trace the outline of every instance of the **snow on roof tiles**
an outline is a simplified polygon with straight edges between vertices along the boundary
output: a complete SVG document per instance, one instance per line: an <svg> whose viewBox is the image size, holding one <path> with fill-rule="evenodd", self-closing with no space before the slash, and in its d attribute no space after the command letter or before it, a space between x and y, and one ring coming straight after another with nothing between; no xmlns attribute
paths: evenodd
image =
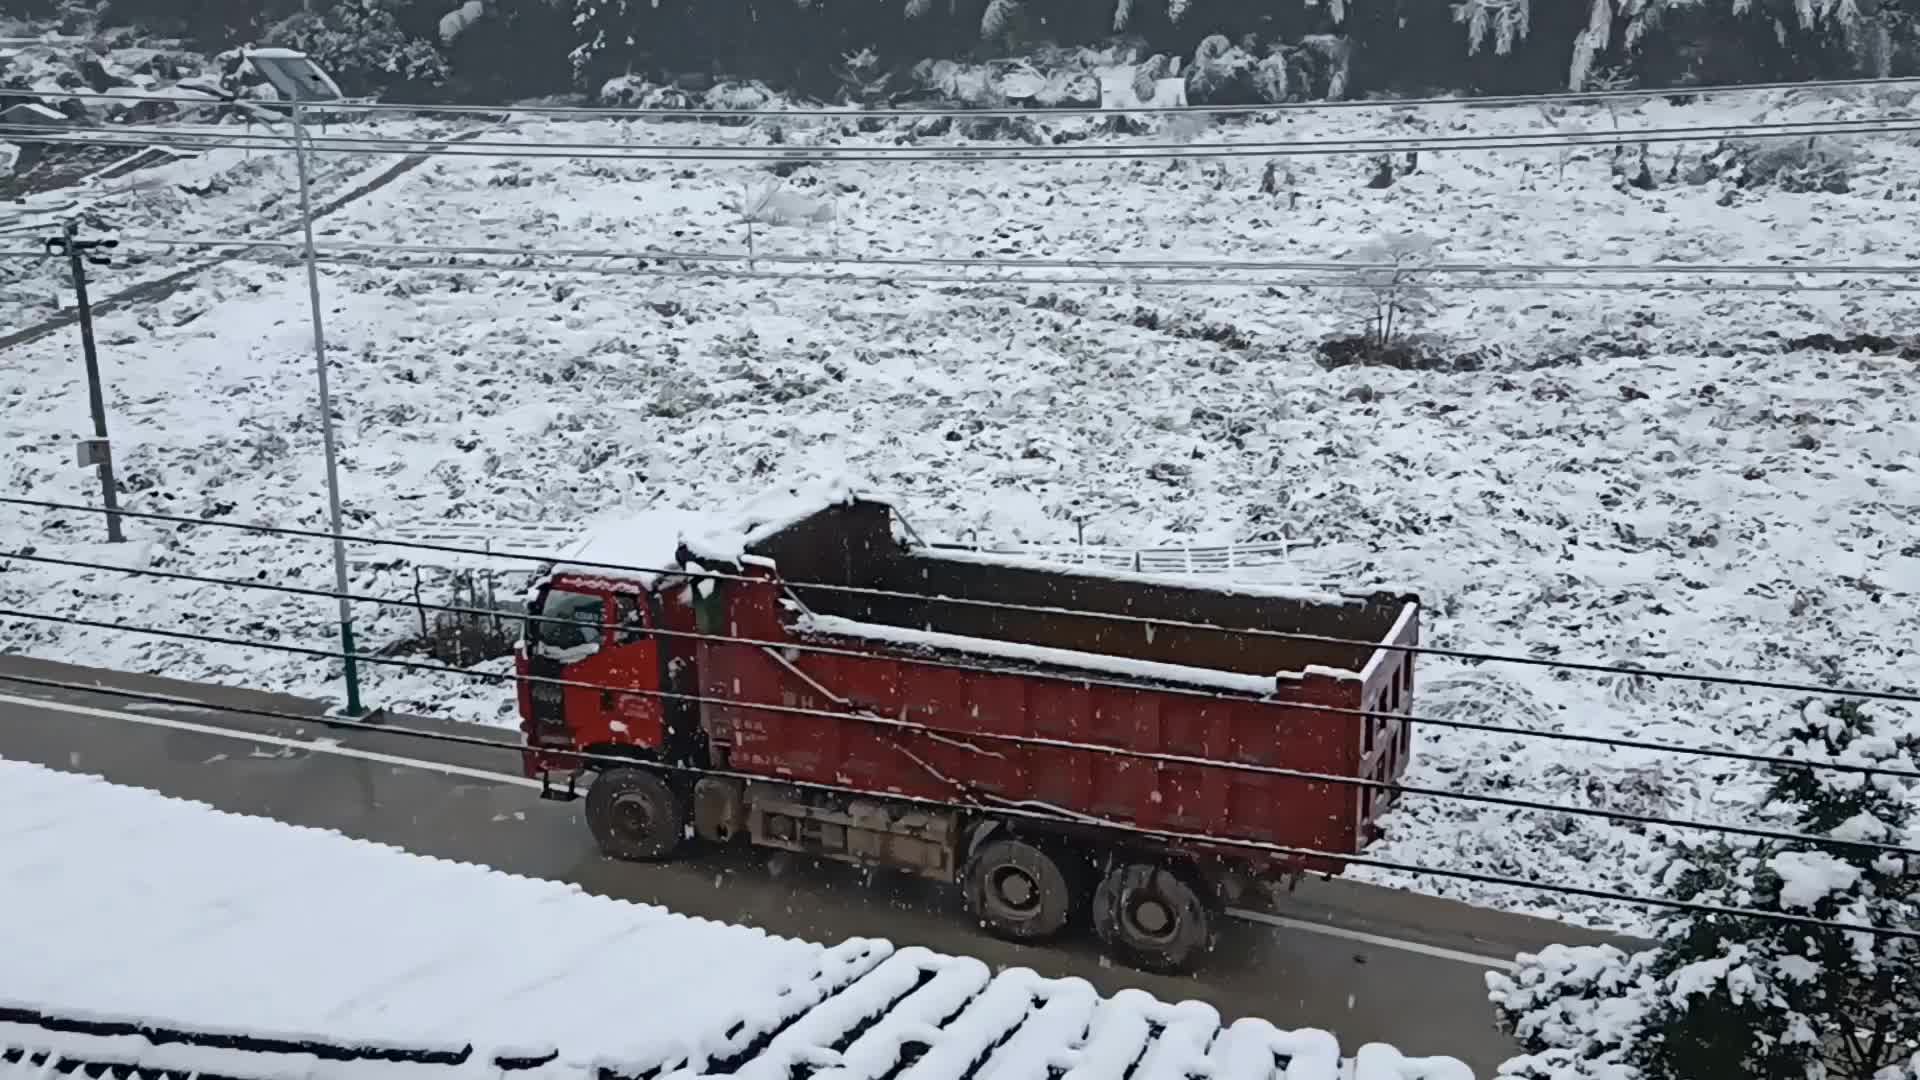
<svg viewBox="0 0 1920 1080"><path fill-rule="evenodd" d="M0 994L0 1076L9 1050L240 1077L429 1077L436 1072L497 1075L501 1059L548 1060L515 1074L531 1080L580 1080L602 1069L669 1080L786 1080L803 1063L828 1080L1045 1080L1056 1067L1067 1080L1336 1080L1473 1080L1453 1058L1408 1059L1389 1046L1370 1043L1346 1063L1332 1034L1243 1018L1225 1027L1213 1007L1191 1001L1170 1005L1135 989L1102 999L1084 979L1049 979L1023 968L994 974L982 961L861 938L830 948L588 894L575 887L442 860L31 765L0 760L0 806L26 812L0 816L0 950L9 972ZM901 1055L914 1043L926 1049L901 1071ZM40 1076L30 1060L13 1071Z"/></svg>

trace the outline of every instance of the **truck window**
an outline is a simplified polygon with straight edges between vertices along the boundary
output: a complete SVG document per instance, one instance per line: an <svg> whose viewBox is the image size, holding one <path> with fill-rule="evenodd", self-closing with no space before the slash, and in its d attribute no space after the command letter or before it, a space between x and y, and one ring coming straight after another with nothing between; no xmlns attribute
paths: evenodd
<svg viewBox="0 0 1920 1080"><path fill-rule="evenodd" d="M615 644L630 644L644 640L648 634L638 596L622 593L614 596L617 615Z"/></svg>
<svg viewBox="0 0 1920 1080"><path fill-rule="evenodd" d="M530 621L535 643L554 649L575 649L583 646L598 645L601 640L601 623L605 620L604 604L601 596L555 589L548 593L539 613L542 619Z"/></svg>

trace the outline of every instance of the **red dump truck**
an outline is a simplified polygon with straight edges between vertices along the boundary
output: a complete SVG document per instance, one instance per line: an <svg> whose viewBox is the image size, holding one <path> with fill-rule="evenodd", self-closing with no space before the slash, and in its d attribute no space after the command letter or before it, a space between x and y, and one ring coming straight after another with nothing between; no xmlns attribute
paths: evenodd
<svg viewBox="0 0 1920 1080"><path fill-rule="evenodd" d="M681 514L653 514L597 532L537 584L517 662L526 769L550 798L586 797L586 818L603 852L624 859L666 859L698 842L743 843L905 871L959 884L969 912L1001 937L1043 940L1083 912L1116 958L1147 970L1191 970L1207 952L1224 906L1250 903L1300 869L1333 872L1372 838L1390 791L1263 772L1275 768L1391 782L1404 772L1410 745L1411 653L1418 636L1418 601L1411 596L1314 594L1056 565L920 544L884 501L832 488L763 497L723 525ZM1264 629L1368 644L1261 635ZM1374 718L1300 705L1379 712Z"/></svg>

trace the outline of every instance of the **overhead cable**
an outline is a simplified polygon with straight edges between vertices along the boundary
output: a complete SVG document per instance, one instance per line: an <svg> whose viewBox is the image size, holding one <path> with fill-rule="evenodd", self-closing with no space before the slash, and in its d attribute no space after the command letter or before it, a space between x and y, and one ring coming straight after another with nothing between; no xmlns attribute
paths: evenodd
<svg viewBox="0 0 1920 1080"><path fill-rule="evenodd" d="M1118 275L1056 275L1004 274L984 275L832 272L828 271L630 267L562 263L516 258L511 263L447 258L383 259L358 256L319 254L316 263L353 269L431 273L532 273L672 280L785 282L799 281L848 286L931 286L955 288L1020 287L1191 288L1245 290L1313 289L1375 291L1390 285L1354 273L1341 278L1248 278ZM1850 282L1750 282L1538 280L1430 280L1409 269L1398 283L1401 287L1464 292L1569 292L1831 294L1869 295L1920 292L1920 284L1876 281ZM275 266L300 265L298 257L237 254L224 257L233 261Z"/></svg>
<svg viewBox="0 0 1920 1080"><path fill-rule="evenodd" d="M892 145L826 146L669 144L468 141L436 145L433 139L308 135L300 141L312 152L496 158L723 162L807 165L829 162L1017 161L1034 162L1092 162L1370 155L1425 151L1551 150L1687 142L1897 134L1920 131L1920 118L1786 122L1624 130L1392 137L1269 142L1146 144L1072 142L1054 145ZM164 129L113 129L79 128L52 136L47 128L0 124L0 136L46 144L113 145L144 148L160 141L176 148L294 150L292 135L220 132L216 139Z"/></svg>
<svg viewBox="0 0 1920 1080"><path fill-rule="evenodd" d="M1382 720L1529 738L1729 760L1772 767L1878 775L1920 780L1920 770L1776 755L1528 728L1289 700L1288 709L1339 715L1364 720ZM0 551L0 564L9 559L83 570L94 570L248 590L335 600L341 595L335 591L283 583L224 578L146 567L132 567L14 551ZM1007 675L1115 689L1138 690L1140 685L1094 676L1005 667L902 652L888 658L907 665L982 674ZM537 615L511 615L490 609L352 592L343 595L351 602L475 617L594 628L601 631L627 629L617 624ZM645 633L656 637L728 644L855 659L870 659L873 653L798 640L763 640L734 635L649 627ZM1197 688L1161 685L1156 692L1238 704L1246 699Z"/></svg>
<svg viewBox="0 0 1920 1080"><path fill-rule="evenodd" d="M1633 263L1351 262L1331 259L1278 260L1227 258L1185 259L1129 256L1045 257L1007 257L724 251L700 251L666 248L530 248L474 244L380 242L354 239L329 239L316 244L316 251L333 255L359 252L504 257L544 256L571 259L627 259L666 262L693 262L952 267L956 268L1129 269L1253 272L1299 272L1435 274L1605 274L1884 275L1920 276L1920 263L1843 264L1649 262ZM172 248L266 248L303 252L303 241L268 238L118 233L122 245L148 245Z"/></svg>
<svg viewBox="0 0 1920 1080"><path fill-rule="evenodd" d="M1134 625L1227 632L1240 635L1438 656L1466 662L1506 664L1795 693L1920 704L1920 691L1834 686L1753 677L1526 656L1485 651L1380 642L1341 636L1260 628L1233 627L1193 621L955 597L837 583L786 581L788 587L893 599L920 600L935 599L961 606L1052 615L1069 614ZM123 517L282 535L362 544L546 564L558 563L644 575L674 575L696 579L758 583L760 578L714 570L640 566L540 553L476 548L430 542L185 517L119 508L113 511ZM107 511L84 505L0 495L0 503L96 515Z"/></svg>

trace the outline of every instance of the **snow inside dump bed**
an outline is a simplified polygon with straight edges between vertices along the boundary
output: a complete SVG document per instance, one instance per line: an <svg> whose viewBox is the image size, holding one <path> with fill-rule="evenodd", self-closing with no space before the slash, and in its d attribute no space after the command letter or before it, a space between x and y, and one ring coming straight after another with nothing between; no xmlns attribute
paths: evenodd
<svg viewBox="0 0 1920 1080"><path fill-rule="evenodd" d="M527 1080L582 1080L610 1074L676 1080L783 1080L810 1073L819 1080L1469 1080L1472 1072L1452 1058L1408 1058L1387 1044L1367 1044L1345 1061L1334 1035L1246 1018L1229 1023L1201 1002L1165 1003L1135 989L1104 999L1083 979L1048 979L1022 968L994 973L981 961L860 938L830 949L583 893L576 889L213 809L85 777L0 760L0 958L0 1079L17 1053L21 1078L55 1076L44 1062L110 1063L261 1080L430 1080L431 1076L500 1076L504 1058Z"/></svg>
<svg viewBox="0 0 1920 1080"><path fill-rule="evenodd" d="M1058 566L1031 560L904 546L893 535L890 508L876 501L854 500L826 507L758 540L749 553L771 560L813 616L798 629L1101 671L1117 675L1258 693L1273 693L1276 678L1316 673L1355 678L1381 650L1329 641L1305 641L1246 631L1277 631L1370 642L1384 642L1395 630L1411 598L1397 595L1348 596L1300 590L1202 586L1181 579ZM873 590L886 595L837 589L835 585Z"/></svg>

